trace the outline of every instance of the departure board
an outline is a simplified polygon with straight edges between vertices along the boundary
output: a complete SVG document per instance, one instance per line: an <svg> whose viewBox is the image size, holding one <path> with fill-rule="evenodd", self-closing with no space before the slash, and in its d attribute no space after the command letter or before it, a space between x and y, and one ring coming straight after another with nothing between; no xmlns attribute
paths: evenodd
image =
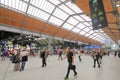
<svg viewBox="0 0 120 80"><path fill-rule="evenodd" d="M93 30L96 30L102 28L109 26L108 25L105 12L102 0L89 0L90 10L90 12L92 20L92 24Z"/></svg>

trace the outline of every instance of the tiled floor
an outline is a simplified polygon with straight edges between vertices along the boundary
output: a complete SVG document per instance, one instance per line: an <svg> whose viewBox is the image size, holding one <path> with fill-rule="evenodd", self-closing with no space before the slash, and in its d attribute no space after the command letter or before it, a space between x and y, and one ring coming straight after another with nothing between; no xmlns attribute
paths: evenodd
<svg viewBox="0 0 120 80"><path fill-rule="evenodd" d="M62 61L58 61L57 58L59 56L49 56L49 58L47 60L48 66L44 68L41 67L41 59L40 59L37 57L29 57L29 60L26 65L25 70L20 72L21 71L14 72L13 69L13 64L10 64L10 66L8 70L4 80L64 80L65 74L66 76L67 66L67 61L66 59ZM73 76L73 72L72 70L69 76L70 77L69 80L120 80L120 58L115 58L111 55L112 56L105 56L103 59L102 67L100 68L93 68L93 61L91 57L83 55L82 58L82 62L80 62L79 63L77 55L75 58L75 63L77 66L77 68L78 76L76 77ZM9 60L5 60L7 61L0 61L0 79L3 80L3 78L5 71L9 65Z"/></svg>

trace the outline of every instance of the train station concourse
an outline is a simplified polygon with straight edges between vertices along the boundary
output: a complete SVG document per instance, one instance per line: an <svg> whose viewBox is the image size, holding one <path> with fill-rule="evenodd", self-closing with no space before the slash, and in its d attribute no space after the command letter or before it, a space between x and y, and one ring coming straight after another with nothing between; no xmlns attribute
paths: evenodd
<svg viewBox="0 0 120 80"><path fill-rule="evenodd" d="M120 71L120 0L0 0L0 80L120 80L120 75L119 77Z"/></svg>

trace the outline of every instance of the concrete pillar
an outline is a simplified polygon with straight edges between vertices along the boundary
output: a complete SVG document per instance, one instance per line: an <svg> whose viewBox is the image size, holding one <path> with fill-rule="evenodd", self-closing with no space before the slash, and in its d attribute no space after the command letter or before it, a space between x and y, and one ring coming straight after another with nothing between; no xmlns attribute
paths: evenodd
<svg viewBox="0 0 120 80"><path fill-rule="evenodd" d="M50 37L48 40L48 49L52 55L53 52L53 47L51 45L52 39Z"/></svg>

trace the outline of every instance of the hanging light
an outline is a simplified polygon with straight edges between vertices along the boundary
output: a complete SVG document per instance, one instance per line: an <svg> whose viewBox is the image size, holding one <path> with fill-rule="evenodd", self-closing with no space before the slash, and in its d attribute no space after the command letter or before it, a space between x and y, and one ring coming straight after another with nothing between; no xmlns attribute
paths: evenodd
<svg viewBox="0 0 120 80"><path fill-rule="evenodd" d="M117 4L116 7L120 7L120 4Z"/></svg>
<svg viewBox="0 0 120 80"><path fill-rule="evenodd" d="M117 1L116 4L116 6L118 14L120 14L120 1Z"/></svg>
<svg viewBox="0 0 120 80"><path fill-rule="evenodd" d="M117 1L116 6L116 7L120 7L120 1Z"/></svg>

